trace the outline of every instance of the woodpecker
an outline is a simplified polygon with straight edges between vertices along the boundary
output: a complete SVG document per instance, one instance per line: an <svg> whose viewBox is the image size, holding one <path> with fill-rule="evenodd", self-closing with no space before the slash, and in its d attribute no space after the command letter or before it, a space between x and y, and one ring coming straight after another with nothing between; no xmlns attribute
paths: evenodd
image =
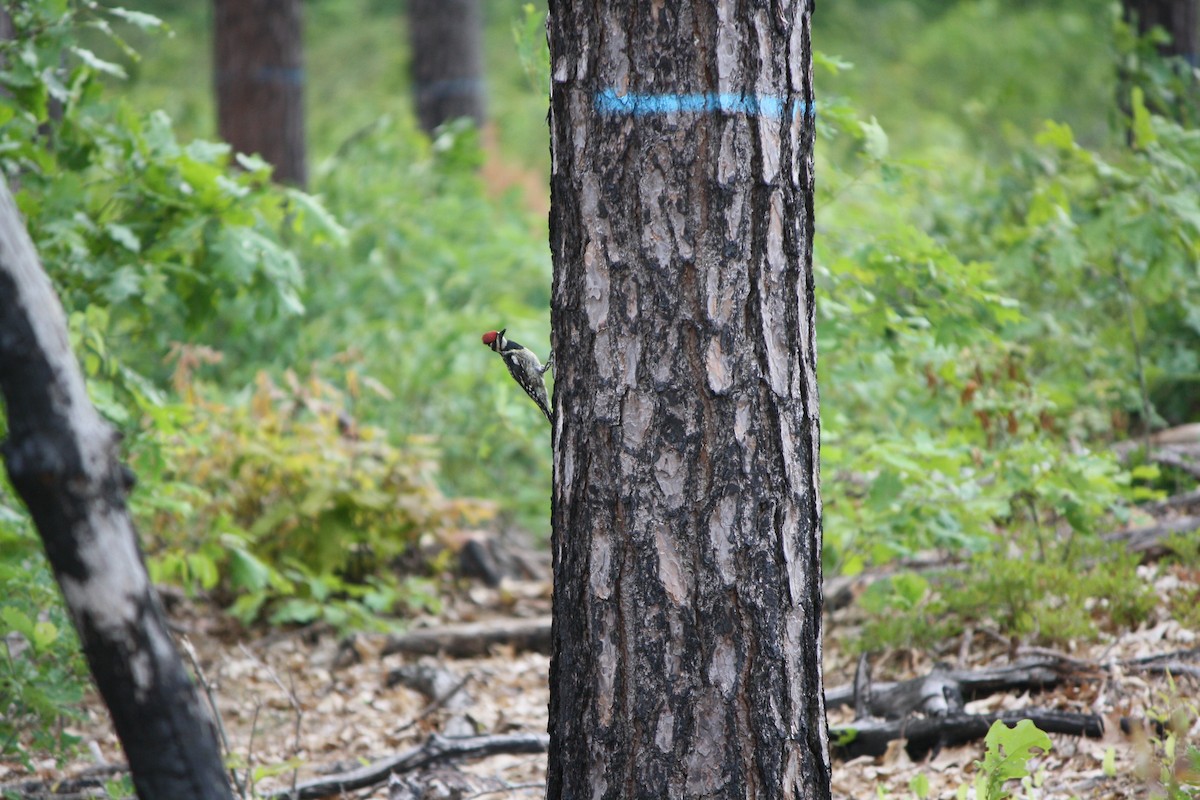
<svg viewBox="0 0 1200 800"><path fill-rule="evenodd" d="M552 367L553 353L544 366L532 351L505 336L506 329L484 333L481 341L500 355L512 377L539 407L549 421L553 422L544 376L545 372Z"/></svg>

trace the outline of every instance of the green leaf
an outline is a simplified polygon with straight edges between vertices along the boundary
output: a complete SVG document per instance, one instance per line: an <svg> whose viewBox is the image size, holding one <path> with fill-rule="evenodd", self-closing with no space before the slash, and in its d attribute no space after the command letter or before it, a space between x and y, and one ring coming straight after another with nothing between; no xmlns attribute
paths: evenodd
<svg viewBox="0 0 1200 800"><path fill-rule="evenodd" d="M142 29L165 28L165 22L160 18L148 13L130 10L119 7L112 8L103 8L109 14Z"/></svg>
<svg viewBox="0 0 1200 800"><path fill-rule="evenodd" d="M815 68L823 69L830 74L838 74L839 72L853 68L853 63L844 59L839 56L829 55L815 49L812 52L813 64Z"/></svg>
<svg viewBox="0 0 1200 800"><path fill-rule="evenodd" d="M180 150L172 126L170 117L163 110L155 110L147 117L141 131L142 138L145 143L150 155L167 159L178 157Z"/></svg>
<svg viewBox="0 0 1200 800"><path fill-rule="evenodd" d="M879 509L884 509L891 505L904 492L905 484L898 472L890 469L883 469L872 483L868 498L871 505Z"/></svg>
<svg viewBox="0 0 1200 800"><path fill-rule="evenodd" d="M344 245L347 240L347 231L316 197L307 193L293 189L288 189L286 193L289 202L295 206L300 213L300 222L305 226L311 227L317 234L317 240L325 239L337 245Z"/></svg>
<svg viewBox="0 0 1200 800"><path fill-rule="evenodd" d="M1042 131L1035 138L1035 144L1044 147L1052 147L1067 150L1073 149L1075 145L1073 133L1070 125L1049 120L1044 123Z"/></svg>
<svg viewBox="0 0 1200 800"><path fill-rule="evenodd" d="M31 641L35 639L34 630L34 624L30 618L18 609L12 606L0 607L0 618L10 630L20 634Z"/></svg>
<svg viewBox="0 0 1200 800"><path fill-rule="evenodd" d="M839 729L835 729L830 732L833 734L831 743L836 747L846 747L857 739L858 733L857 729L849 726Z"/></svg>
<svg viewBox="0 0 1200 800"><path fill-rule="evenodd" d="M270 622L274 624L294 623L305 624L317 619L321 616L322 606L315 601L298 598L292 598L281 603L275 612L270 615Z"/></svg>
<svg viewBox="0 0 1200 800"><path fill-rule="evenodd" d="M59 633L57 626L48 620L44 620L37 622L34 626L32 639L35 649L40 652L45 650L58 639Z"/></svg>
<svg viewBox="0 0 1200 800"><path fill-rule="evenodd" d="M263 606L268 598L268 594L259 592L240 596L229 609L229 613L239 620L247 624L256 620Z"/></svg>
<svg viewBox="0 0 1200 800"><path fill-rule="evenodd" d="M41 75L41 79L49 95L59 102L64 103L68 102L70 98L70 90L59 80L56 69L46 68Z"/></svg>
<svg viewBox="0 0 1200 800"><path fill-rule="evenodd" d="M1156 480L1161 476L1161 470L1157 464L1139 464L1130 470L1130 474L1134 479L1151 481Z"/></svg>
<svg viewBox="0 0 1200 800"><path fill-rule="evenodd" d="M186 562L190 573L204 589L211 589L217 585L220 576L216 564L211 557L202 553L192 553L186 556Z"/></svg>
<svg viewBox="0 0 1200 800"><path fill-rule="evenodd" d="M117 304L142 294L142 284L141 277L137 270L129 266L123 266L114 271L104 283L102 289L103 295L110 303Z"/></svg>
<svg viewBox="0 0 1200 800"><path fill-rule="evenodd" d="M245 170L249 174L264 178L268 177L273 169L272 165L257 155L238 152L234 156L235 162Z"/></svg>
<svg viewBox="0 0 1200 800"><path fill-rule="evenodd" d="M889 142L887 134L873 116L869 122L863 121L858 123L863 137L863 148L868 157L876 161L881 161L886 157L889 149Z"/></svg>
<svg viewBox="0 0 1200 800"><path fill-rule="evenodd" d="M896 594L903 602L906 607L911 608L915 607L929 593L929 581L916 573L900 573L892 578L892 586Z"/></svg>
<svg viewBox="0 0 1200 800"><path fill-rule="evenodd" d="M240 547L230 547L230 577L234 588L244 589L254 592L259 592L267 588L270 583L272 570L251 553Z"/></svg>
<svg viewBox="0 0 1200 800"><path fill-rule="evenodd" d="M105 227L105 229L111 239L133 253L139 253L141 249L141 245L139 240L135 233L128 226L117 223L108 223Z"/></svg>
<svg viewBox="0 0 1200 800"><path fill-rule="evenodd" d="M1135 147L1143 149L1157 141L1157 136L1153 128L1150 114L1145 104L1144 93L1141 87L1136 86L1132 89L1131 96L1132 122L1131 127Z"/></svg>
<svg viewBox="0 0 1200 800"><path fill-rule="evenodd" d="M847 577L852 577L858 575L864 570L866 565L863 558L860 554L854 553L847 556L841 566L840 573Z"/></svg>
<svg viewBox="0 0 1200 800"><path fill-rule="evenodd" d="M222 142L216 142L199 139L195 139L186 145L183 152L195 161L206 164L223 164L232 148L229 144Z"/></svg>
<svg viewBox="0 0 1200 800"><path fill-rule="evenodd" d="M93 70L104 73L123 79L128 78L124 70L120 65L104 60L95 55L92 51L81 47L73 46L68 49L79 57L82 62Z"/></svg>
<svg viewBox="0 0 1200 800"><path fill-rule="evenodd" d="M986 754L983 762L979 762L980 774L976 781L977 797L988 800L999 800L1010 795L1003 788L1005 781L1029 777L1028 762L1035 754L1032 749L1036 748L1048 753L1052 748L1052 743L1048 735L1036 727L1032 721L1026 719L1020 721L1011 728L999 719L991 726L985 739Z"/></svg>
<svg viewBox="0 0 1200 800"><path fill-rule="evenodd" d="M253 772L255 782L261 781L262 779L275 777L282 775L306 765L305 760L298 758L293 758L286 761L255 767Z"/></svg>

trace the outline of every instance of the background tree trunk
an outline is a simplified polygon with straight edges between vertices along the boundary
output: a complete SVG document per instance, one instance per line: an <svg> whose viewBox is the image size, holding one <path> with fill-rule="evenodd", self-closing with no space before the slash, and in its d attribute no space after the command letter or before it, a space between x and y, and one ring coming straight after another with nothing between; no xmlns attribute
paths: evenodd
<svg viewBox="0 0 1200 800"><path fill-rule="evenodd" d="M479 0L412 0L409 4L409 29L412 48L412 82L418 120L423 130L431 134L442 122L468 116L481 126L485 118L483 75L482 13Z"/></svg>
<svg viewBox="0 0 1200 800"><path fill-rule="evenodd" d="M1131 94L1134 87L1140 87L1144 93L1143 101L1149 111L1188 126L1194 126L1200 118L1200 87L1195 74L1200 48L1200 0L1123 0L1124 21L1142 38L1157 28L1164 29L1167 40L1156 44L1157 58L1143 46L1130 53L1122 53L1118 65L1118 108L1125 119L1131 119L1133 109ZM1127 143L1134 144L1134 132L1131 125L1126 132Z"/></svg>
<svg viewBox="0 0 1200 800"><path fill-rule="evenodd" d="M275 167L273 176L276 181L304 187L307 181L303 94L304 84L301 0L214 0L214 65L219 135L239 152L259 155Z"/></svg>
<svg viewBox="0 0 1200 800"><path fill-rule="evenodd" d="M147 575L125 503L128 480L116 456L118 436L90 404L81 374L69 347L65 314L38 259L6 184L0 179L0 386L7 408L9 437L1 449L11 482L30 510L77 630L97 686L110 712L130 765L136 790L142 799L228 800L231 795L211 719L201 703L176 651Z"/></svg>
<svg viewBox="0 0 1200 800"><path fill-rule="evenodd" d="M1124 0L1124 11L1126 20L1134 24L1139 35L1146 35L1158 26L1169 34L1169 40L1158 47L1161 55L1168 57L1182 57L1193 66L1197 66L1197 55L1200 51L1200 0Z"/></svg>
<svg viewBox="0 0 1200 800"><path fill-rule="evenodd" d="M829 759L821 674L821 549L818 465L819 427L811 263L813 132L809 3L650 3L643 0L609 0L598 3L551 2L553 345L556 359L553 524L555 575L548 798L824 798L830 796Z"/></svg>

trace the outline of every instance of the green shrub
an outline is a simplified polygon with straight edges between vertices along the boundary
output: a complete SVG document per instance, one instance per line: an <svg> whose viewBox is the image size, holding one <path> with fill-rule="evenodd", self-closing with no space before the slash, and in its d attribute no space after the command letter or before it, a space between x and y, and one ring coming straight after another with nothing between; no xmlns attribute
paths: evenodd
<svg viewBox="0 0 1200 800"><path fill-rule="evenodd" d="M970 254L996 253L996 272L1008 292L1022 301L1026 318L1010 334L1029 348L1030 373L1054 388L1053 398L1063 411L1062 420L1077 436L1127 432L1131 414L1148 424L1162 424L1158 410L1149 405L1155 396L1177 412L1174 422L1185 421L1197 412L1192 388L1200 370L1200 277L1195 268L1200 258L1200 132L1148 113L1137 90L1133 95L1135 147L1106 154L1081 146L1067 126L1047 122L1033 145L1019 150L1013 164L995 172L982 194L993 199L974 205L974 213L943 228L951 245ZM1189 402L1175 402L1173 394Z"/></svg>
<svg viewBox="0 0 1200 800"><path fill-rule="evenodd" d="M64 758L72 753L79 739L65 731L65 726L80 716L77 709L87 685L87 671L78 647L78 642L37 537L24 514L16 510L6 496L0 492L0 585L5 587L4 599L0 599L0 629L6 633L0 643L0 758L15 758L31 769L30 757L35 753Z"/></svg>
<svg viewBox="0 0 1200 800"><path fill-rule="evenodd" d="M871 616L852 646L865 652L896 646L927 648L951 640L969 627L987 626L1000 635L1051 644L1088 640L1139 625L1159 602L1158 594L1137 574L1138 556L1126 553L1122 544L1103 544L1088 535L1062 539L1047 536L1040 539L1032 532L998 542L993 548L973 556L968 563L927 576L903 573L873 584L862 598L864 608Z"/></svg>
<svg viewBox="0 0 1200 800"><path fill-rule="evenodd" d="M361 624L375 614L392 614L404 603L426 604L433 598L417 576L397 579L390 565L425 538L437 537L464 520L476 524L492 513L478 502L446 500L435 484L436 454L429 442L413 438L401 450L389 444L385 431L359 423L351 416L356 399L376 382L348 370L345 392L314 375L302 381L289 371L280 386L261 372L252 392L229 401L194 381L192 372L207 354L183 350L175 387L184 402L162 412L156 423L164 440L145 467L163 490L135 506L146 532L154 578L211 590L232 603L233 614L249 622L265 611L271 622L307 622L320 617L339 625Z"/></svg>

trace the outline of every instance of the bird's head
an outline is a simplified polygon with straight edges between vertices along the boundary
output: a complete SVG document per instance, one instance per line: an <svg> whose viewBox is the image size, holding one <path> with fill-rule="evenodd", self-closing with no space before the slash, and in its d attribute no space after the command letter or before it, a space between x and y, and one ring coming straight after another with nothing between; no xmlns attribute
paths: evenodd
<svg viewBox="0 0 1200 800"><path fill-rule="evenodd" d="M482 335L482 340L483 344L487 345L494 351L499 351L503 345L506 329L502 329L498 331L489 331Z"/></svg>

